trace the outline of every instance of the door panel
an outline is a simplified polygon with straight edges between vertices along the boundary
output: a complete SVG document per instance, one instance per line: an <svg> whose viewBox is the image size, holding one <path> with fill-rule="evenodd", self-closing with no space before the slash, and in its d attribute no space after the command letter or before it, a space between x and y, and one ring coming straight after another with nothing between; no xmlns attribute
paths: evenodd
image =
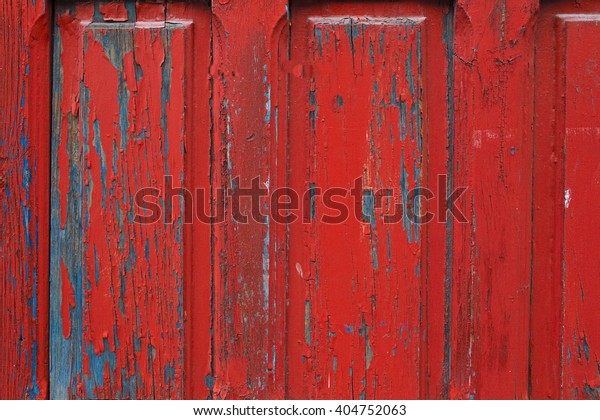
<svg viewBox="0 0 600 420"><path fill-rule="evenodd" d="M600 376L597 353L600 343L598 330L600 289L597 279L600 274L599 254L593 245L600 234L600 223L597 216L598 198L600 191L600 165L598 158L600 151L600 109L596 101L600 93L600 8L594 2L586 1L575 7L568 2L548 4L543 7L537 34L536 53L536 117L535 226L533 314L534 327L532 340L533 396L537 398L600 398Z"/></svg>
<svg viewBox="0 0 600 420"><path fill-rule="evenodd" d="M303 219L289 226L288 257L289 274L288 345L288 395L293 398L412 398L441 396L443 387L445 288L445 225L441 223L415 224L409 213L435 211L434 201L412 200L411 191L424 187L437 194L437 174L446 173L448 138L448 48L443 39L449 32L444 20L449 10L435 2L304 4L293 9L290 39L292 74L289 79L288 185L309 201L303 200ZM322 218L338 214L325 206L327 192L341 187L348 195L329 198L345 204L351 213L337 221ZM402 212L396 221L387 219Z"/></svg>
<svg viewBox="0 0 600 420"><path fill-rule="evenodd" d="M171 199L166 191L167 176L172 177L172 189L184 185L209 188L210 155L207 72L210 30L207 11L201 7L159 3L145 4L126 3L58 5L56 12L53 102L51 257L51 398L182 398L184 387L184 341L203 353L187 374L208 369L209 348L208 325L201 325L210 306L210 230L184 224L191 210L181 195ZM140 209L138 191L150 188L160 191L153 195L154 211L161 210L158 218L140 224L136 217L151 213ZM185 312L202 305L206 308L193 313L205 337L194 335L188 322L184 333ZM188 275L193 259L194 277Z"/></svg>

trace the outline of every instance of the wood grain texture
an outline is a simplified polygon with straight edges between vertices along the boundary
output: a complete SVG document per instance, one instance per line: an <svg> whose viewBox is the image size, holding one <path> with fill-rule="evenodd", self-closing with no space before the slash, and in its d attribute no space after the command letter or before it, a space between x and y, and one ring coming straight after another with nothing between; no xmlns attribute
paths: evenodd
<svg viewBox="0 0 600 420"><path fill-rule="evenodd" d="M56 15L53 96L52 186L51 319L51 398L68 398L180 398L184 397L184 342L200 353L188 372L209 374L210 340L205 322L210 304L210 233L205 229L203 242L193 242L195 232L185 224L193 207L184 205L184 195L170 196L167 177L173 178L171 189L186 186L209 188L210 152L207 76L209 43L205 35L209 28L206 11L195 7L171 10L171 3L128 3L125 10L100 8L98 3L57 6ZM136 222L136 193L143 188L159 188L155 206L161 210L160 218L149 225ZM204 347L190 325L184 333L187 310L193 308L191 300L204 307L194 315L203 331ZM185 149L192 149L195 160L191 161ZM195 386L194 395L202 397L202 389ZM204 94L194 95L194 87ZM186 332L194 339L183 339ZM205 106L193 105L197 99Z"/></svg>
<svg viewBox="0 0 600 420"><path fill-rule="evenodd" d="M0 5L0 115L0 355L0 399L42 399L48 396L48 244L49 240L48 217L49 151L50 74L49 70L50 38L49 11L44 1L23 1L1 0Z"/></svg>
<svg viewBox="0 0 600 420"><path fill-rule="evenodd" d="M531 258L533 105L533 31L539 1L495 0L460 0L456 3L454 79L455 107L453 117L455 128L452 146L454 185L468 188L467 198L459 203L469 222L465 224L453 223L451 249L452 273L450 311L451 360L448 367L450 398L524 398L528 397L531 278Z"/></svg>

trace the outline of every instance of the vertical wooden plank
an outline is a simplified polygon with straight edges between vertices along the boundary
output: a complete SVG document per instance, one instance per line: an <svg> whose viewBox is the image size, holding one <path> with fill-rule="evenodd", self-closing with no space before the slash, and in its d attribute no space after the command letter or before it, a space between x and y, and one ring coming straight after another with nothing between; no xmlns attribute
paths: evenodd
<svg viewBox="0 0 600 420"><path fill-rule="evenodd" d="M59 5L56 12L54 75L54 104L52 153L51 374L53 398L181 398L184 394L184 327L193 296L184 297L184 288L189 284L193 295L210 284L210 256L208 242L195 243L195 231L187 225L193 222L191 195L178 194L181 186L209 189L210 154L207 76L208 39L205 35L209 27L207 9L190 8L179 20L169 15L166 3L136 4L127 2L128 21L122 22L122 15L114 15L107 21L98 4ZM209 336L205 329L205 347L193 340L187 340L199 354L197 372L209 373ZM144 199L153 203L154 208L141 209L139 191L153 189ZM184 252L191 252L198 244L197 264L185 263ZM195 159L203 152L205 157L191 162L186 150L189 146ZM194 395L207 397L208 391L196 388ZM210 306L209 294L204 294L204 308ZM185 170L192 165L199 167L196 171ZM201 309L197 315L206 315L208 311ZM157 216L142 223L150 214ZM199 54L193 60L191 52Z"/></svg>
<svg viewBox="0 0 600 420"><path fill-rule="evenodd" d="M289 107L288 115L289 185L301 198L309 191L315 201L304 201L300 219L289 227L288 276L289 299L288 332L288 397L297 398L371 399L438 398L443 396L445 264L445 225L434 219L427 225L415 224L409 212L421 212L410 193L424 187L437 194L437 175L445 173L448 159L448 54L446 16L450 11L436 2L421 1L391 4L350 2L330 3L306 2L294 5L292 12ZM327 203L326 195L337 189L335 200L349 211L337 220L325 221L337 213ZM433 203L422 199L422 212L438 210Z"/></svg>
<svg viewBox="0 0 600 420"><path fill-rule="evenodd" d="M598 149L600 130L595 123L600 116L595 103L600 87L598 65L600 58L599 28L600 8L595 1L572 2L542 3L541 14L536 36L536 125L534 243L534 267L532 333L532 398L600 398L600 382L596 352L599 338L597 333L599 292L596 244L599 233L596 211L598 187Z"/></svg>
<svg viewBox="0 0 600 420"><path fill-rule="evenodd" d="M600 360L597 353L600 345L600 332L598 325L600 318L600 294L598 252L595 245L600 237L600 220L598 216L600 185L600 123L600 111L595 103L600 92L600 29L600 14L584 16L578 14L574 16L564 15L559 17L558 28L561 32L563 50L558 51L564 65L563 78L565 108L564 113L564 222L563 269L564 299L563 362L564 370L562 376L563 398L577 398L600 399Z"/></svg>
<svg viewBox="0 0 600 420"><path fill-rule="evenodd" d="M558 53L558 33L556 29L556 14L560 12L544 1L541 5L536 33L535 56L536 69L535 76L536 87L535 116L534 190L533 263L531 334L531 397L536 399L545 398L559 399L562 394L562 342L563 314L562 299L563 289L562 272L563 232L562 228L564 213L564 166L559 157L564 156L563 138L559 137L559 125L563 125L559 112L564 112L564 106L554 109L563 102L559 99L564 92L557 92L559 86L556 80L557 72L563 65L564 55Z"/></svg>
<svg viewBox="0 0 600 420"><path fill-rule="evenodd" d="M0 383L0 399L45 399L48 395L48 248L49 123L47 117L50 113L50 43L49 8L46 1L26 1L2 0L0 7L0 126L0 241Z"/></svg>
<svg viewBox="0 0 600 420"><path fill-rule="evenodd" d="M168 1L166 13L166 21L174 23L180 22L187 25L193 22L184 54L191 63L185 67L183 76L188 84L188 100L186 104L185 123L186 128L185 145L186 154L185 183L194 194L192 208L186 207L186 214L193 215L193 223L186 223L184 234L184 340L184 361L183 372L185 383L184 395L186 399L206 399L211 397L211 387L213 375L212 356L212 302L213 272L212 225L199 217L208 213L212 206L211 186L213 169L212 142L211 136L212 120L211 109L212 81L209 73L212 57L212 37L212 22L210 9L204 1Z"/></svg>
<svg viewBox="0 0 600 420"><path fill-rule="evenodd" d="M454 186L468 187L467 198L459 203L468 220L467 224L454 223L451 250L452 272L451 311L451 356L448 378L451 398L524 398L528 397L531 240L531 210L533 75L533 26L539 1L495 0L460 0L456 3L455 20L455 133L453 145Z"/></svg>
<svg viewBox="0 0 600 420"><path fill-rule="evenodd" d="M275 242L272 235L275 229L268 217L257 221L250 217L249 199L240 202L240 212L249 216L249 223L242 223L234 219L230 200L226 209L226 222L217 226L215 249L214 320L214 374L213 389L215 398L275 398L283 396L285 377L285 354L283 349L285 302L285 279L276 277L276 250L285 246L285 242ZM231 189L234 193L251 188L253 179L263 187L269 188L271 177L277 170L270 157L276 132L276 114L285 115L286 109L275 110L271 96L274 80L274 56L273 43L277 41L286 16L287 0L259 0L250 2L238 0L219 0L211 3L214 15L213 36L214 52L212 74L215 82L213 103L214 109L215 188Z"/></svg>

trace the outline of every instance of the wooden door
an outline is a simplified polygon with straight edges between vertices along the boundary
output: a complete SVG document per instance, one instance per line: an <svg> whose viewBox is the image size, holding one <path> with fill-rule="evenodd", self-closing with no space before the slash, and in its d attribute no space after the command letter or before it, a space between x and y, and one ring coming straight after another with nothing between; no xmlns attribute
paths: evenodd
<svg viewBox="0 0 600 420"><path fill-rule="evenodd" d="M43 1L1 0L0 11L0 149L0 398L597 398L600 385L596 359L598 308L595 196L597 173L598 7L593 0L482 0L314 1L310 0L122 1ZM273 201L263 200L260 208L268 217L241 223L234 213L252 211L246 200L236 209L232 196L255 183L269 194L286 187L309 200L297 223L280 223L272 215ZM404 213L433 211L434 221L418 225L409 216L386 224L398 197ZM140 190L162 218L154 223L135 221ZM346 206L348 217L331 224L325 200ZM225 216L216 224L198 222L197 215L208 211ZM414 200L411 192L428 189L436 197ZM378 194L396 190L396 197Z"/></svg>

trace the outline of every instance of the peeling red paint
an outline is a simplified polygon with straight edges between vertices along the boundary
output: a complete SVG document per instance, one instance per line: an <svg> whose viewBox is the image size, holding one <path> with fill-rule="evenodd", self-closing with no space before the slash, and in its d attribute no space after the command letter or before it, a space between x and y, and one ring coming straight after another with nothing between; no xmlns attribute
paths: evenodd
<svg viewBox="0 0 600 420"><path fill-rule="evenodd" d="M146 1L56 3L54 20L45 2L2 1L0 76L0 295L0 398L511 398L600 398L600 378L596 356L599 289L596 244L600 229L596 218L598 114L595 103L599 86L598 4L590 0L537 1L491 0L368 2L233 0L216 2ZM405 193L419 185L444 194L446 185L436 185L438 174L447 175L448 187L468 187L467 195L457 203L469 222L385 225L373 194L359 202L360 219L330 226L315 219L325 211L319 199L307 208L305 224L236 223L218 188L244 188L257 176L267 188L290 187L317 195L328 187L349 187L361 177L361 193L389 187ZM205 189L204 210L224 203L228 221L216 226L180 223L194 209L178 200L173 205L175 224L138 225L132 222L134 192L146 186L164 190L156 202L166 210L164 175L174 176L174 185ZM342 200L351 209L357 206L349 195Z"/></svg>
<svg viewBox="0 0 600 420"><path fill-rule="evenodd" d="M271 231L267 225L254 222L245 225L229 221L225 224L215 227L214 260L215 267L213 327L215 340L213 362L214 374L213 398L282 398L285 394L285 306L286 278L275 274L275 260L283 255L284 239L279 242L269 236ZM230 187L233 179L239 178L239 186L248 187L256 176L264 183L280 168L274 167L272 157L275 152L275 120L266 121L266 103L270 85L275 83L277 43L287 17L285 0L258 0L249 5L241 1L213 2L213 65L210 71L214 81L213 103L215 164L213 188ZM231 208L226 208L227 214L231 216ZM247 205L240 210L248 212Z"/></svg>
<svg viewBox="0 0 600 420"><path fill-rule="evenodd" d="M48 119L38 117L49 115L50 71L48 67L50 50L50 16L45 2L21 2L7 0L0 3L0 46L3 52L0 56L0 152L0 303L0 399L43 399L48 397L48 265L49 239L48 224L49 210L48 206L49 138L50 125Z"/></svg>
<svg viewBox="0 0 600 420"><path fill-rule="evenodd" d="M191 245L184 254L184 238L195 233L183 225L184 210L180 199L170 200L163 187L165 176L172 176L176 185L209 185L209 159L189 160L186 151L186 136L190 136L190 147L207 155L210 149L208 133L194 135L209 117L207 96L202 107L192 105L196 95L191 89L202 78L201 65L207 70L208 45L202 29L206 30L206 9L190 8L184 22L165 21L166 4L147 5L163 9L161 25L146 26L142 13L137 12L137 20L124 23L98 21L97 14L86 20L93 5L57 9L56 50L61 52L59 61L55 63L55 101L62 104L55 112L54 148L59 152L53 168L53 205L62 209L60 224L53 224L53 256L64 262L63 277L70 278L78 298L70 319L65 319L65 305L70 305L70 290L52 289L52 300L63 298L63 311L51 321L72 332L64 339L51 339L53 398L182 398L184 394L184 325L189 307L187 289L195 290L194 281L210 283L210 253L195 254ZM174 223L143 225L134 222L134 197L140 188L160 187L162 212L171 211ZM186 259L199 261L205 270L184 283ZM194 335L199 342L187 341L191 348L211 348L207 329ZM203 164L206 177L192 176L186 180L186 166ZM202 48L203 40L205 56L199 50L197 60L185 52L191 47ZM209 295L204 294L199 301L210 307ZM209 392L198 387L196 395Z"/></svg>
<svg viewBox="0 0 600 420"><path fill-rule="evenodd" d="M126 22L129 18L127 10L124 3L113 2L109 3L99 4L98 8L103 17L104 21L111 22Z"/></svg>
<svg viewBox="0 0 600 420"><path fill-rule="evenodd" d="M598 142L600 131L596 126L600 116L595 103L600 87L598 67L600 60L600 47L598 35L600 8L596 1L542 3L535 35L536 50L535 61L536 99L535 103L536 131L534 167L534 228L531 363L532 398L600 399L600 375L596 350L600 342L598 327L600 289L597 282L598 274L596 246L599 230L597 212L598 180Z"/></svg>
<svg viewBox="0 0 600 420"><path fill-rule="evenodd" d="M470 188L460 206L470 223L466 224L454 223L452 229L451 256L452 272L449 332L451 356L449 373L449 398L524 398L528 397L529 365L530 309L532 202L530 182L532 178L533 125L533 27L538 1L476 1L462 0L456 3L454 78L455 93L453 161L453 184Z"/></svg>
<svg viewBox="0 0 600 420"><path fill-rule="evenodd" d="M301 7L291 10L295 21L291 33L291 62L302 62L311 71L290 79L289 158L288 180L296 191L305 191L311 184L323 191L333 187L352 188L356 179L365 197L361 199L359 220L352 214L344 224L330 226L315 220L307 224L295 224L290 227L288 262L292 268L289 272L288 345L289 372L288 395L292 398L351 398L358 399L443 398L443 349L445 250L445 225L436 223L424 228L410 222L407 204L397 224L383 224L384 217L395 214L399 203L408 201L409 191L419 187L435 189L436 174L447 165L448 123L448 50L444 42L446 8L410 2L392 6L332 4ZM376 208L374 191L394 191L394 196L383 200L381 209ZM320 197L314 212L318 217L325 211ZM354 210L354 196L339 199Z"/></svg>

